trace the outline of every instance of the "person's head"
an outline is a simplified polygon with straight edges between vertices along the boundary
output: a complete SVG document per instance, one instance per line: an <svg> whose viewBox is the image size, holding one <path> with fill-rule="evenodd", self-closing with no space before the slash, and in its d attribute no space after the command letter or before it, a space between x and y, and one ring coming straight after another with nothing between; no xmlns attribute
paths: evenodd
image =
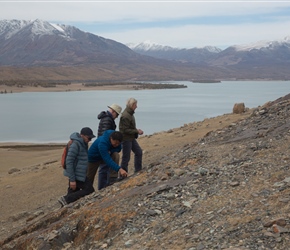
<svg viewBox="0 0 290 250"><path fill-rule="evenodd" d="M121 143L123 139L123 137L122 133L118 131L114 131L110 136L110 141L113 147L118 147Z"/></svg>
<svg viewBox="0 0 290 250"><path fill-rule="evenodd" d="M110 105L112 106L108 106L109 110L109 111L112 115L115 120L120 114L122 110L122 109L119 105L115 104Z"/></svg>
<svg viewBox="0 0 290 250"><path fill-rule="evenodd" d="M87 143L90 141L91 141L92 138L96 137L93 133L93 132L89 127L85 127L81 129L80 134L84 141Z"/></svg>
<svg viewBox="0 0 290 250"><path fill-rule="evenodd" d="M137 108L137 100L134 98L129 98L127 101L127 102L126 106L131 109L134 110Z"/></svg>

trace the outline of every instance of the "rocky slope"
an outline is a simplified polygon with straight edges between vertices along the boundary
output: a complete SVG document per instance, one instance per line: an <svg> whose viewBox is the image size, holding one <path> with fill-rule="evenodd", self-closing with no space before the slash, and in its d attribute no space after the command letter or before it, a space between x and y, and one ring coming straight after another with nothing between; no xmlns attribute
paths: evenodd
<svg viewBox="0 0 290 250"><path fill-rule="evenodd" d="M290 237L290 175L289 171L290 109L290 95L281 98L250 111L247 117L220 129L211 131L198 141L185 140L200 129L198 123L182 127L183 144L177 143L174 150L168 150L168 154L153 155L150 163L145 166L141 173L132 176L101 191L97 192L63 208L58 208L39 217L36 216L26 220L27 225L0 242L1 249L186 249L190 250L199 249L288 249Z"/></svg>

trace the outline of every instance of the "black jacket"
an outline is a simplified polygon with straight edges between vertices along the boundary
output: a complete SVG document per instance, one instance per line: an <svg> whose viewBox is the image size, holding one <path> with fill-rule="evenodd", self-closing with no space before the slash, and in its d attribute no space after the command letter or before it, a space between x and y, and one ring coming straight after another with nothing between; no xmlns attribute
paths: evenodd
<svg viewBox="0 0 290 250"><path fill-rule="evenodd" d="M98 128L98 137L102 135L106 130L116 130L116 125L111 113L108 111L103 111L98 115L98 119L100 120Z"/></svg>

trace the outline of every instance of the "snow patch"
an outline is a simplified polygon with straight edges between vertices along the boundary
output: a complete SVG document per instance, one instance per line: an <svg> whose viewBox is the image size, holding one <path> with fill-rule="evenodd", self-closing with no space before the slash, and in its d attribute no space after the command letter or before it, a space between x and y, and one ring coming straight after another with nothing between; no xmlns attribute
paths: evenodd
<svg viewBox="0 0 290 250"><path fill-rule="evenodd" d="M250 51L254 49L258 50L266 48L268 49L272 49L278 46L285 45L286 45L290 46L290 36L287 36L281 40L273 41L268 41L264 40L262 41L258 41L258 42L245 45L239 45L231 46L237 51Z"/></svg>
<svg viewBox="0 0 290 250"><path fill-rule="evenodd" d="M54 28L63 33L65 33L65 31L62 27L57 24L50 23Z"/></svg>

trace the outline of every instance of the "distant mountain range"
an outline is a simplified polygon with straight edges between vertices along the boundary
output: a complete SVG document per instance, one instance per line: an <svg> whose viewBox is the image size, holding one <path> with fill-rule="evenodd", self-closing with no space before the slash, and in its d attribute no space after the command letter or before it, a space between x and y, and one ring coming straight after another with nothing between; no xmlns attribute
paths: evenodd
<svg viewBox="0 0 290 250"><path fill-rule="evenodd" d="M211 46L200 48L183 49L160 45L148 42L136 45L129 44L127 45L86 32L82 31L75 27L61 24L53 24L39 19L35 20L0 20L0 80L26 79L36 79L90 81L164 80L221 79L274 79L285 80L290 79L290 37L286 37L280 41L267 41L245 46L231 46L224 50Z"/></svg>
<svg viewBox="0 0 290 250"><path fill-rule="evenodd" d="M203 48L193 48L189 49L181 48L175 48L168 46L164 46L150 42L151 41L146 41L139 44L127 44L127 46L137 53L161 59L171 60L183 62L190 62L200 64L205 64L220 52L223 51L216 47L211 46L207 46Z"/></svg>
<svg viewBox="0 0 290 250"><path fill-rule="evenodd" d="M201 48L193 48L189 49L173 48L168 46L164 46L146 41L139 44L127 44L132 50L143 55L151 56L162 59L173 60L183 62L189 62L203 64L211 66L224 66L250 64L258 66L263 65L269 65L290 63L290 36L280 41L265 41L257 42L253 44L236 46L231 46L224 50L212 46L208 46Z"/></svg>

